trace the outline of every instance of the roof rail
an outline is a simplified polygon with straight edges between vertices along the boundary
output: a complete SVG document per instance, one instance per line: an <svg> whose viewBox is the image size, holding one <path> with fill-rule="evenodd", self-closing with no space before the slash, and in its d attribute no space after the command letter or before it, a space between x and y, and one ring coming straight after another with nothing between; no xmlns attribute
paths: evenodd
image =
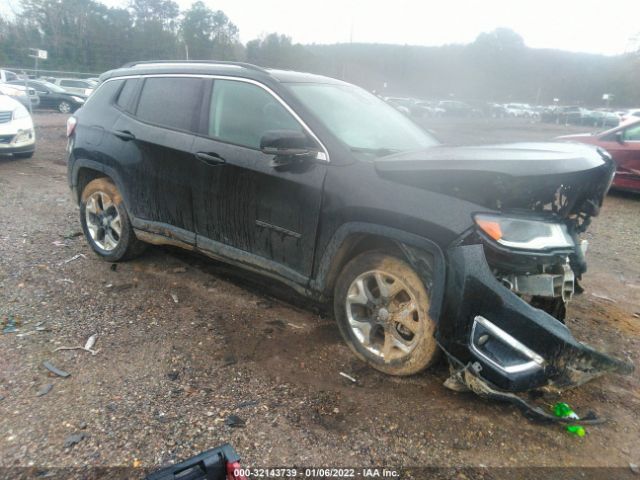
<svg viewBox="0 0 640 480"><path fill-rule="evenodd" d="M184 65L192 64L215 65L224 65L237 66L265 73L269 73L264 68L248 63L243 62L208 60L148 60L144 61L131 62L124 64L121 68L129 68L138 66L142 66L150 64L186 64Z"/></svg>

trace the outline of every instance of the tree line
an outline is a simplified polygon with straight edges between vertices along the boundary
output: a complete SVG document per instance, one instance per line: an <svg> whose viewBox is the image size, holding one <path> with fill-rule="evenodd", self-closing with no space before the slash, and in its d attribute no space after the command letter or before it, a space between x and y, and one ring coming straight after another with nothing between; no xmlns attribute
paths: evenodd
<svg viewBox="0 0 640 480"><path fill-rule="evenodd" d="M640 54L608 56L529 48L518 34L505 28L482 34L471 44L434 47L354 43L327 45L304 45L293 43L290 37L275 33L242 44L239 39L239 29L223 11L212 9L199 0L182 12L174 0L132 0L127 8L109 7L95 0L22 0L20 10L12 19L0 18L0 66L30 66L29 47L48 50L49 56L43 69L54 70L101 72L131 61L159 59L237 60L268 67L293 69L328 75L352 82L385 95L409 95L424 98L449 98L503 102L515 101L547 105L557 99L563 104L603 105L602 95L606 93L613 95L612 105L640 106Z"/></svg>

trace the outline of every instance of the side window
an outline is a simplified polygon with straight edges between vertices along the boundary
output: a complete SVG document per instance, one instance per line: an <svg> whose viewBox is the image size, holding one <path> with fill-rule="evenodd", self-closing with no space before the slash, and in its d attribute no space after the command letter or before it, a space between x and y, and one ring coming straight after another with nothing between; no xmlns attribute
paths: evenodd
<svg viewBox="0 0 640 480"><path fill-rule="evenodd" d="M230 80L215 80L211 97L211 103L208 132L211 137L227 142L251 148L258 149L260 144L260 140L264 133L271 130L293 130L303 132L302 127L290 113L270 93L255 85L245 82Z"/></svg>
<svg viewBox="0 0 640 480"><path fill-rule="evenodd" d="M164 78L146 78L138 104L136 115L140 120L169 128L187 131L197 131L201 109L204 80L200 78L162 77Z"/></svg>
<svg viewBox="0 0 640 480"><path fill-rule="evenodd" d="M626 141L640 141L640 125L635 125L624 130L623 139Z"/></svg>
<svg viewBox="0 0 640 480"><path fill-rule="evenodd" d="M130 112L133 98L137 90L138 85L140 80L138 78L126 80L124 85L121 90L116 101L116 105L122 109Z"/></svg>
<svg viewBox="0 0 640 480"><path fill-rule="evenodd" d="M12 72L6 71L6 81L11 81L18 80L18 76L14 73Z"/></svg>

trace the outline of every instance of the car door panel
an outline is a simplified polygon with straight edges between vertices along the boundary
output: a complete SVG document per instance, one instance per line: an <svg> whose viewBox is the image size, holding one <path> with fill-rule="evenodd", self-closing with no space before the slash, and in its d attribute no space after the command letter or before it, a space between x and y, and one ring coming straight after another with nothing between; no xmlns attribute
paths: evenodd
<svg viewBox="0 0 640 480"><path fill-rule="evenodd" d="M195 135L146 124L123 113L113 126L112 135L119 139L119 151L121 164L125 171L124 180L130 199L129 212L137 219L167 224L189 232L194 231L191 185L193 168L195 161L191 152ZM134 137L128 140L119 136L124 132L130 133ZM191 240L196 238L191 234Z"/></svg>
<svg viewBox="0 0 640 480"><path fill-rule="evenodd" d="M311 275L316 233L322 197L322 187L326 171L326 164L310 159L288 168L277 168L272 165L273 156L264 154L260 150L212 138L198 137L194 144L194 153L201 152L213 154L224 162L212 165L206 162L199 162L194 191L195 219L198 245L204 249L216 242L241 250L255 257L254 261L261 262L265 260L295 272L305 278ZM256 141L256 135L250 134L269 128L277 129L283 126L277 119L278 113L275 104L265 105L266 121L256 128L255 119L256 113L239 108L225 114L228 121L233 122L232 126L222 125L224 131L214 133L228 136L237 141ZM235 115L242 110L244 115Z"/></svg>

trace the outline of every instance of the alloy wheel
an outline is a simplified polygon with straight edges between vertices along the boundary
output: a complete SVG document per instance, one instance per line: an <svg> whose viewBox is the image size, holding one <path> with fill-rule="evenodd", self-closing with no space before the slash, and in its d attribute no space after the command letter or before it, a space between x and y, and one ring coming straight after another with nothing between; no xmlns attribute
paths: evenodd
<svg viewBox="0 0 640 480"><path fill-rule="evenodd" d="M117 205L113 202L110 196L104 192L98 191L89 196L86 201L85 211L86 225L92 240L100 249L107 251L113 251L119 244L122 232L122 222L120 212Z"/></svg>
<svg viewBox="0 0 640 480"><path fill-rule="evenodd" d="M405 358L412 352L419 340L423 330L423 323L415 296L402 280L384 271L374 270L359 275L350 285L346 299L346 309L349 325L353 334L361 345L372 354L381 358L386 362Z"/></svg>

